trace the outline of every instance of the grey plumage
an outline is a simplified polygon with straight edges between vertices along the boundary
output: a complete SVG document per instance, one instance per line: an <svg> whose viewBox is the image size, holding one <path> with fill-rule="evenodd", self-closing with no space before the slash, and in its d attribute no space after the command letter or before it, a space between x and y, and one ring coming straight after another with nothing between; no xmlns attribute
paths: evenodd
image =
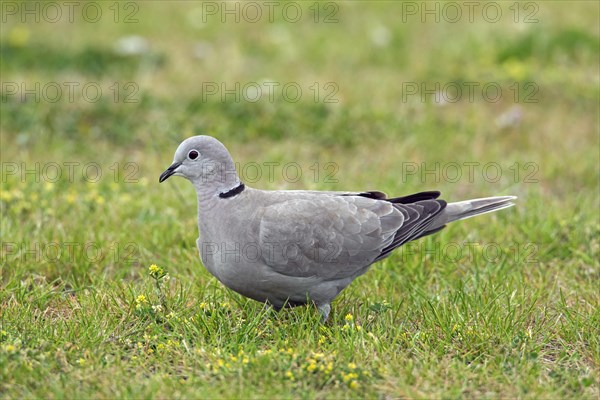
<svg viewBox="0 0 600 400"><path fill-rule="evenodd" d="M261 302L267 302L278 309L286 305L296 305L314 302L325 319L329 313L331 301L357 277L365 273L371 264L389 256L393 250L408 242L436 232L450 222L513 206L514 196L492 197L451 203L438 199L440 192L424 192L402 197L388 198L381 192L265 191L243 186L235 170L233 161L226 148L217 140L208 136L195 136L183 141L176 151L173 163L160 177L160 183L173 175L186 177L194 186L198 195L199 237L197 244L203 265L225 285L243 295Z"/></svg>

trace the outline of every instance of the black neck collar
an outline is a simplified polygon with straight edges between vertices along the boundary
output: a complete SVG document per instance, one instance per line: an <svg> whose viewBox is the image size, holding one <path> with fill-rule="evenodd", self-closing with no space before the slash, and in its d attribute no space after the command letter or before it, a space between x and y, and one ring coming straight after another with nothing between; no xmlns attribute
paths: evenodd
<svg viewBox="0 0 600 400"><path fill-rule="evenodd" d="M241 181L240 184L234 188L226 192L220 193L219 192L219 197L222 198L228 198L233 197L237 195L242 192L245 188L245 186Z"/></svg>

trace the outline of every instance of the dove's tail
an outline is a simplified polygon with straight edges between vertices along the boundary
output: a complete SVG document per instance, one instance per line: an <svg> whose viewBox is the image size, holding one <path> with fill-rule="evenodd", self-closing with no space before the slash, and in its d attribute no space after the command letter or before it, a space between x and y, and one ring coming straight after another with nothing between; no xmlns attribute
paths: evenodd
<svg viewBox="0 0 600 400"><path fill-rule="evenodd" d="M518 197L515 196L500 196L496 197L492 197L468 200L459 202L449 203L447 205L437 218L430 229L439 229L447 223L472 217L478 215L496 211L513 206L514 205L513 201Z"/></svg>

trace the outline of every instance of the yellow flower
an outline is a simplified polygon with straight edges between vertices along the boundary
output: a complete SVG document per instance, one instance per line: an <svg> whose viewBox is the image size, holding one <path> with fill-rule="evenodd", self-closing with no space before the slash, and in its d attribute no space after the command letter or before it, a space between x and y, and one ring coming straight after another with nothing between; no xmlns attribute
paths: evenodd
<svg viewBox="0 0 600 400"><path fill-rule="evenodd" d="M289 380L294 380L294 376L292 372L290 371L286 371L285 374L286 378L291 379Z"/></svg>
<svg viewBox="0 0 600 400"><path fill-rule="evenodd" d="M360 385L359 384L356 380L354 380L349 383L349 387L354 390L359 388Z"/></svg>
<svg viewBox="0 0 600 400"><path fill-rule="evenodd" d="M13 198L13 196L12 192L4 190L0 191L0 200L8 202Z"/></svg>
<svg viewBox="0 0 600 400"><path fill-rule="evenodd" d="M160 266L159 268L156 264L152 264L149 268L149 272L152 273L158 273L160 270Z"/></svg>
<svg viewBox="0 0 600 400"><path fill-rule="evenodd" d="M148 305L148 301L145 295L138 295L136 299L136 309L141 310L147 303Z"/></svg>
<svg viewBox="0 0 600 400"><path fill-rule="evenodd" d="M22 26L17 26L10 31L8 35L8 41L11 46L16 47L22 47L26 46L28 42L30 37L30 33L28 29Z"/></svg>
<svg viewBox="0 0 600 400"><path fill-rule="evenodd" d="M144 304L148 302L148 301L145 295L138 295L136 299L136 303L140 304Z"/></svg>
<svg viewBox="0 0 600 400"><path fill-rule="evenodd" d="M77 199L77 195L75 193L71 192L72 193L67 194L66 199L67 203L70 204L74 204Z"/></svg>
<svg viewBox="0 0 600 400"><path fill-rule="evenodd" d="M527 77L528 73L527 65L519 61L514 59L510 59L503 64L504 69L511 78L517 81L521 81Z"/></svg>
<svg viewBox="0 0 600 400"><path fill-rule="evenodd" d="M82 358L79 358L77 361L77 362L80 366L84 366L86 362L86 360Z"/></svg>
<svg viewBox="0 0 600 400"><path fill-rule="evenodd" d="M357 367L358 366L354 363L352 362L348 364L348 368L352 370L355 370Z"/></svg>
<svg viewBox="0 0 600 400"><path fill-rule="evenodd" d="M162 275L164 272L164 271L160 266L159 268L156 264L152 264L149 268L149 271L150 275L154 277Z"/></svg>
<svg viewBox="0 0 600 400"><path fill-rule="evenodd" d="M354 373L355 372L351 372L347 374L342 373L342 378L344 382L348 382L354 380L358 378L358 374Z"/></svg>
<svg viewBox="0 0 600 400"><path fill-rule="evenodd" d="M311 362L306 369L307 369L308 372L312 372L316 370L317 368L316 362L312 361Z"/></svg>
<svg viewBox="0 0 600 400"><path fill-rule="evenodd" d="M3 347L4 351L8 353L15 353L17 349L15 348L17 347L11 344L9 344L4 346Z"/></svg>
<svg viewBox="0 0 600 400"><path fill-rule="evenodd" d="M350 313L346 315L344 319L346 319L344 320L349 322L354 320L352 319L354 319L352 313L351 315Z"/></svg>
<svg viewBox="0 0 600 400"><path fill-rule="evenodd" d="M157 264L152 264L149 268L149 273L151 277L157 280L162 279L168 280L169 279L169 275L163 268L156 265Z"/></svg>

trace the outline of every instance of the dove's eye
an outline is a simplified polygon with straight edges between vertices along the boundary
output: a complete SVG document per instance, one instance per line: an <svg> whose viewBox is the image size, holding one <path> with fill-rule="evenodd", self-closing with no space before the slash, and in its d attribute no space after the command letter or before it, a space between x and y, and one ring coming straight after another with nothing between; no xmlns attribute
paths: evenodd
<svg viewBox="0 0 600 400"><path fill-rule="evenodd" d="M188 158L192 160L195 160L199 155L198 151L194 150L191 150L188 154Z"/></svg>

